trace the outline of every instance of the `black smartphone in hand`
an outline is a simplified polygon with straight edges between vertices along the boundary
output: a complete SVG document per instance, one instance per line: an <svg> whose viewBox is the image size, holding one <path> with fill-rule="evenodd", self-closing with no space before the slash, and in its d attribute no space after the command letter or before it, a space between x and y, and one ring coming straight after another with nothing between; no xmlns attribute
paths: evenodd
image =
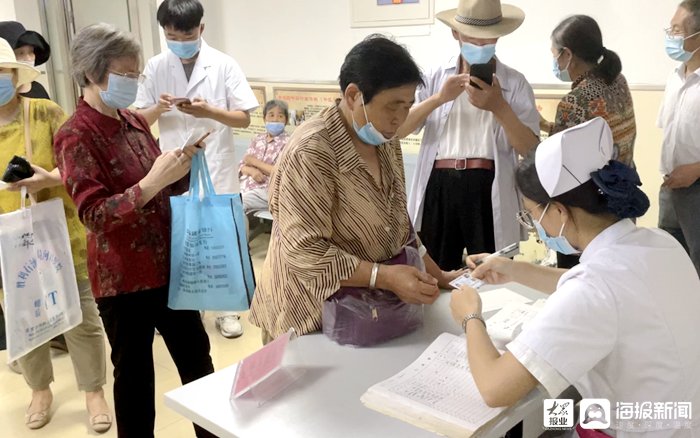
<svg viewBox="0 0 700 438"><path fill-rule="evenodd" d="M480 79L489 85L492 85L492 79L495 72L495 63L486 63L484 64L476 64L470 65L470 70L469 74ZM471 85L479 89L482 89L477 84L470 80L470 85Z"/></svg>

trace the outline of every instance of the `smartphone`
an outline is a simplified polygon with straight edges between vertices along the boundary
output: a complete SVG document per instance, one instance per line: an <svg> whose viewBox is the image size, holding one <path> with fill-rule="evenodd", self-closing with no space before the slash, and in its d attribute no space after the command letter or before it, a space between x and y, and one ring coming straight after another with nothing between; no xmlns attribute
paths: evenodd
<svg viewBox="0 0 700 438"><path fill-rule="evenodd" d="M480 79L485 82L489 85L492 85L492 79L495 72L495 63L488 63L484 64L474 64L470 66L470 76L474 76ZM470 85L471 85L479 89L481 89L477 84L470 80Z"/></svg>
<svg viewBox="0 0 700 438"><path fill-rule="evenodd" d="M197 141L192 144L198 148L201 148L200 144L213 132L211 131L207 131L205 134L200 137Z"/></svg>
<svg viewBox="0 0 700 438"><path fill-rule="evenodd" d="M175 105L176 106L184 104L191 104L191 100L190 99L185 97L180 97L182 98L175 98L171 99L171 104Z"/></svg>

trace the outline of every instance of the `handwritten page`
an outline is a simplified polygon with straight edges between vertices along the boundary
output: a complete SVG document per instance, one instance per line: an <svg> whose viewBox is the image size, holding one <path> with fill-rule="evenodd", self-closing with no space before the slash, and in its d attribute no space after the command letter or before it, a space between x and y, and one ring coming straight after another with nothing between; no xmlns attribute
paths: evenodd
<svg viewBox="0 0 700 438"><path fill-rule="evenodd" d="M532 301L527 298L517 293L505 288L496 289L479 293L482 301L482 313L501 309L508 303L526 303Z"/></svg>
<svg viewBox="0 0 700 438"><path fill-rule="evenodd" d="M409 422L420 427L451 436L457 435L468 436L503 411L503 408L490 408L484 402L476 387L467 362L465 338L447 333L443 333L422 353L420 357L405 369L392 377L371 387L361 399L368 407Z"/></svg>
<svg viewBox="0 0 700 438"><path fill-rule="evenodd" d="M524 326L536 316L541 308L544 304L546 300L539 300L532 304L528 304L517 302L509 302L500 310L494 315L488 319L487 328L488 333L497 348L503 349L507 343L511 342L522 330Z"/></svg>
<svg viewBox="0 0 700 438"><path fill-rule="evenodd" d="M287 332L244 359L239 363L234 380L233 388L231 392L232 398L237 398L259 383L264 380L280 368L286 348L291 336L291 332Z"/></svg>

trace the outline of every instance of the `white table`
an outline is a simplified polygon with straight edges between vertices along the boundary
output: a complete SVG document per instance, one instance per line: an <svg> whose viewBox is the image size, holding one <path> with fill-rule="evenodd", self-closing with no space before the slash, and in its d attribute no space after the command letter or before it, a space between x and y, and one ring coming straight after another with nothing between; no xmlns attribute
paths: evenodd
<svg viewBox="0 0 700 438"><path fill-rule="evenodd" d="M251 405L232 407L229 401L230 392L237 365L233 365L165 394L165 405L220 437L302 437L306 438L323 437L382 437L392 436L411 437L435 437L431 433L365 407L360 400L361 395L371 386L395 374L415 360L440 333L447 332L459 334L462 329L452 320L449 309L449 293L443 293L433 306L425 306L424 326L412 334L372 348L357 349L338 345L319 333L302 336L290 343L286 354L292 358L291 363L303 363L305 371L302 377L277 396L259 407ZM534 391L526 399L510 409L509 413L484 431L484 435L498 437L542 406L540 392ZM531 299L541 298L545 295L516 283L508 283L506 287Z"/></svg>

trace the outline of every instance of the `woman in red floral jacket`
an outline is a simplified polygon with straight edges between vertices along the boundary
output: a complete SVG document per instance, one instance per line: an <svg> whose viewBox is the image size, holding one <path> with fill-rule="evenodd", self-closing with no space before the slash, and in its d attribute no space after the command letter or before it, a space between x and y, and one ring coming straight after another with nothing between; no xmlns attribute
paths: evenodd
<svg viewBox="0 0 700 438"><path fill-rule="evenodd" d="M55 136L54 150L63 181L78 209L78 213L87 230L89 278L112 350L111 357L115 370L114 396L118 435L122 437L152 437L154 426L154 368L152 346L155 327L159 330L178 369L182 382L186 383L213 372L209 340L197 311L173 311L167 307L170 248L170 218L169 197L186 191L194 146L161 154L159 147L143 117L126 109L135 100L140 74L140 46L132 36L106 24L96 24L83 29L76 36L71 47L72 73L84 93L75 112ZM210 436L206 431L195 426L198 436Z"/></svg>

